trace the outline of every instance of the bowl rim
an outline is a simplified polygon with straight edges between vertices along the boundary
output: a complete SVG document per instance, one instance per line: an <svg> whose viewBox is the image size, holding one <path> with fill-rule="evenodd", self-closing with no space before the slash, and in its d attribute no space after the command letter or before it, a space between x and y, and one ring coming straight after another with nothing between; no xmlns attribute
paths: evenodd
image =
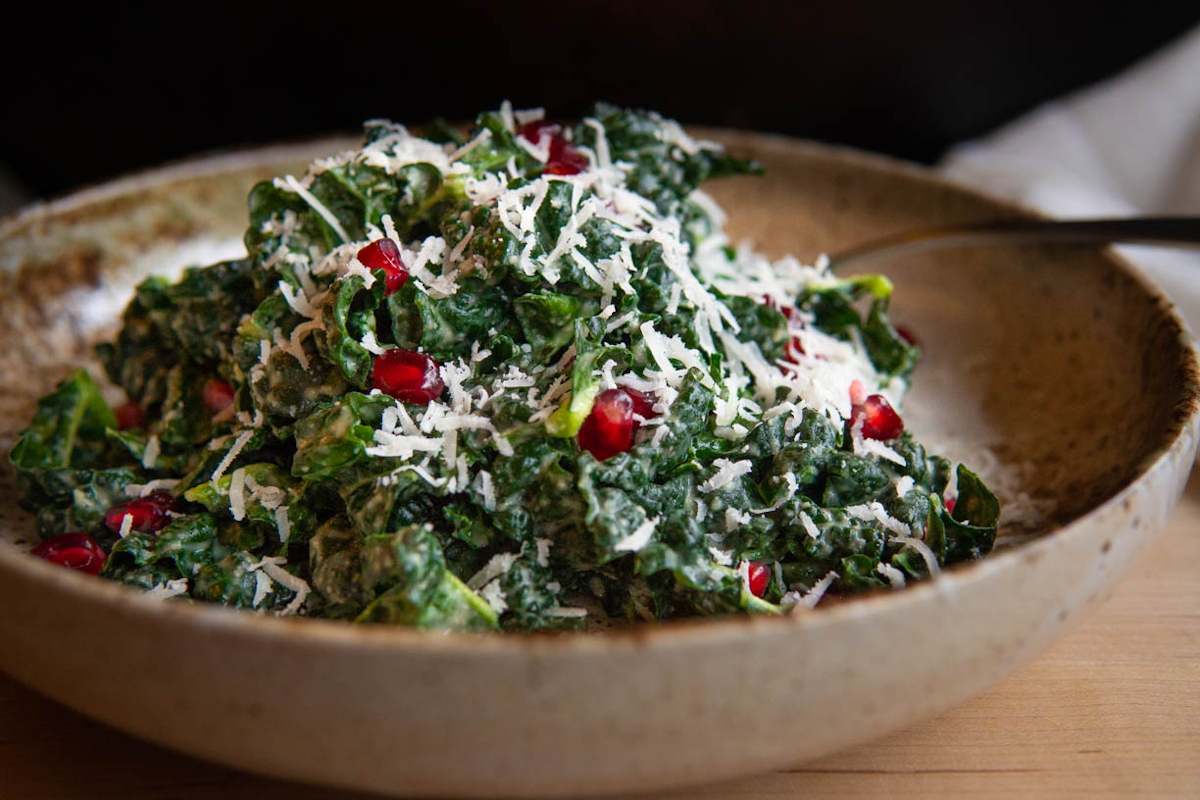
<svg viewBox="0 0 1200 800"><path fill-rule="evenodd" d="M163 602L135 588L62 569L14 547L0 546L0 575L11 569L75 601L101 603L146 622L188 626L248 639L286 642L295 646L354 648L377 652L560 656L678 646L711 646L812 628L820 629L887 608L901 612L936 595L950 597L988 576L1037 560L1063 540L1085 536L1089 520L1122 504L1155 472L1169 468L1171 458L1196 445L1195 431L1200 429L1200 359L1195 338L1173 302L1131 261L1107 247L1098 254L1137 285L1172 325L1181 347L1181 390L1165 439L1139 463L1133 478L1110 497L1079 516L1037 538L943 570L939 577L920 581L900 591L881 589L835 605L776 616L733 615L636 623L599 632L439 632L396 626L353 625L343 620L277 616L199 602ZM305 158L354 144L350 133L200 154L88 186L51 200L32 204L0 220L0 241L54 216L173 183L259 167L275 161ZM729 142L737 141L805 152L951 190L1022 216L1048 217L1022 204L939 175L928 167L883 154L768 132L687 125L689 133Z"/></svg>

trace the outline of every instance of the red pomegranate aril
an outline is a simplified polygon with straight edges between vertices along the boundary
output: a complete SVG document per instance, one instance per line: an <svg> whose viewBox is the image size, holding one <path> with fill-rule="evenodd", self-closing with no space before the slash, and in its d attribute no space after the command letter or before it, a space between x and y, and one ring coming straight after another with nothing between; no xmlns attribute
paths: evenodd
<svg viewBox="0 0 1200 800"><path fill-rule="evenodd" d="M389 295L400 289L407 282L409 275L402 258L397 243L389 238L384 238L372 242L359 250L356 257L363 265L372 270L379 269L385 273L385 295Z"/></svg>
<svg viewBox="0 0 1200 800"><path fill-rule="evenodd" d="M551 147L551 155L544 172L553 175L570 175L577 174L585 170L589 163L587 157L583 152L572 147L559 139L555 139ZM560 144L556 153L555 142Z"/></svg>
<svg viewBox="0 0 1200 800"><path fill-rule="evenodd" d="M206 408L214 415L229 408L234 403L234 389L227 381L215 377L208 379L203 388L203 398Z"/></svg>
<svg viewBox="0 0 1200 800"><path fill-rule="evenodd" d="M124 431L133 428L140 428L144 427L145 421L145 411L139 404L132 402L127 402L115 408L114 413L116 418L118 430Z"/></svg>
<svg viewBox="0 0 1200 800"><path fill-rule="evenodd" d="M527 123L518 129L518 135L536 145L540 144L544 136L549 135L548 156L544 172L553 175L568 175L577 174L585 170L589 163L585 154L568 143L562 133L562 125L543 119Z"/></svg>
<svg viewBox="0 0 1200 800"><path fill-rule="evenodd" d="M393 348L376 357L372 370L372 380L375 388L403 402L418 404L427 404L442 394L445 386L441 376L438 362L423 353L397 348Z"/></svg>
<svg viewBox="0 0 1200 800"><path fill-rule="evenodd" d="M750 592L755 596L761 598L765 593L769 583L770 577L770 569L764 562L758 561L751 561L749 564L748 581Z"/></svg>
<svg viewBox="0 0 1200 800"><path fill-rule="evenodd" d="M634 414L640 416L647 421L657 416L653 408L655 401L651 395L629 387L619 387L619 390L625 392L630 398L633 404L632 409ZM637 422L635 419L635 430L637 426Z"/></svg>
<svg viewBox="0 0 1200 800"><path fill-rule="evenodd" d="M901 435L904 429L903 421L884 396L877 394L868 396L861 404L854 405L852 413L852 421L856 422L861 416L862 420L862 434L864 438L886 441L894 439Z"/></svg>
<svg viewBox="0 0 1200 800"><path fill-rule="evenodd" d="M81 532L68 532L44 541L32 550L32 554L59 565L92 575L98 574L105 563L106 554L92 538Z"/></svg>
<svg viewBox="0 0 1200 800"><path fill-rule="evenodd" d="M944 499L944 506L947 513L952 513L955 507L956 503L956 496L951 496Z"/></svg>
<svg viewBox="0 0 1200 800"><path fill-rule="evenodd" d="M562 127L558 124L546 119L541 119L526 123L518 128L518 135L535 145L539 144L543 131L549 134L552 140L558 138Z"/></svg>
<svg viewBox="0 0 1200 800"><path fill-rule="evenodd" d="M164 512L176 510L177 505L177 501L174 495L169 492L160 490L152 493L140 499L140 502L147 503Z"/></svg>
<svg viewBox="0 0 1200 800"><path fill-rule="evenodd" d="M630 449L634 430L634 401L624 389L611 389L597 395L591 410L578 431L577 440L580 448L590 453L598 460L602 461Z"/></svg>
<svg viewBox="0 0 1200 800"><path fill-rule="evenodd" d="M112 507L106 514L105 524L111 531L119 533L127 515L131 517L130 530L148 533L160 531L170 520L169 512L175 509L175 499L169 492L156 492L148 496Z"/></svg>

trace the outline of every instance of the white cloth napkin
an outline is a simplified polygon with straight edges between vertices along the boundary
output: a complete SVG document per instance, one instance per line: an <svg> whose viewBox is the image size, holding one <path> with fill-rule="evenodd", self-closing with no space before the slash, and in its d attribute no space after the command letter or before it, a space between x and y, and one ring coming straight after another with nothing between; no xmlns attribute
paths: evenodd
<svg viewBox="0 0 1200 800"><path fill-rule="evenodd" d="M1200 27L1114 78L1045 104L983 138L954 146L939 166L950 178L1011 198L1056 217L1073 218L1151 213L1200 214ZM1126 245L1118 250L1162 287L1177 304L1193 331L1200 332L1200 252Z"/></svg>

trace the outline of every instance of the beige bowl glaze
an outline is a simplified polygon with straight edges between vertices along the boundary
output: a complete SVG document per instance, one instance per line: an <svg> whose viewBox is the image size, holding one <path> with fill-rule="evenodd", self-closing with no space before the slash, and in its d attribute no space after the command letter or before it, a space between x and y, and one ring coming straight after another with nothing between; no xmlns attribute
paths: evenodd
<svg viewBox="0 0 1200 800"><path fill-rule="evenodd" d="M395 794L550 795L647 790L726 778L792 764L891 732L957 704L1031 659L1100 602L1165 524L1195 455L1197 371L1191 339L1166 301L1128 266L1108 254L1024 248L904 258L887 269L896 280L895 317L915 330L928 350L904 415L920 437L945 442L952 455L988 445L1000 461L986 470L1007 495L1024 490L1049 511L1045 535L918 586L777 619L736 619L639 627L603 635L507 636L443 635L263 616L146 598L131 589L57 568L22 553L32 520L15 506L11 470L4 466L0 520L0 669L77 710L146 739L262 774ZM107 333L136 276L237 250L247 188L261 176L301 169L305 160L341 145L328 142L197 161L92 190L11 220L0 229L0 440L6 450L33 410L33 401ZM723 133L733 150L760 158L769 177L726 181L711 188L731 215L730 229L778 255L790 250L802 258L909 226L1021 213L1013 207L939 182L920 169L852 152L765 136Z"/></svg>

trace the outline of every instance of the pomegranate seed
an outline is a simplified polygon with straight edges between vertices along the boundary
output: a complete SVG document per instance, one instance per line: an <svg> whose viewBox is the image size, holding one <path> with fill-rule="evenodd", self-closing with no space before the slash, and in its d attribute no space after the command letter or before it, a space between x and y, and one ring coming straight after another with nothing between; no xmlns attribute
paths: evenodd
<svg viewBox="0 0 1200 800"><path fill-rule="evenodd" d="M32 550L32 554L59 565L93 575L98 574L105 563L106 554L92 538L81 532L68 532L44 541Z"/></svg>
<svg viewBox="0 0 1200 800"><path fill-rule="evenodd" d="M562 134L562 126L544 119L527 123L518 129L518 134L535 145L540 144L543 136L548 134L550 138L549 145L549 154L544 173L556 175L575 175L588 167L588 160L585 154L570 145Z"/></svg>
<svg viewBox="0 0 1200 800"><path fill-rule="evenodd" d="M578 431L577 440L580 448L589 452L597 459L601 461L628 450L632 447L634 402L631 396L624 389L610 389L598 395L589 414Z"/></svg>
<svg viewBox="0 0 1200 800"><path fill-rule="evenodd" d="M106 513L105 524L112 532L120 532L126 514L132 517L131 530L142 532L157 532L167 525L170 519L168 512L175 509L175 499L169 492L156 492L148 496L115 506Z"/></svg>
<svg viewBox="0 0 1200 800"><path fill-rule="evenodd" d="M402 259L398 245L389 238L384 238L372 242L358 251L356 258L369 269L379 269L385 273L385 295L389 295L400 289L407 282L409 275Z"/></svg>
<svg viewBox="0 0 1200 800"><path fill-rule="evenodd" d="M396 348L384 352L375 359L372 371L373 386L404 403L427 404L442 394L445 386L440 374L438 362L423 353Z"/></svg>
<svg viewBox="0 0 1200 800"><path fill-rule="evenodd" d="M651 395L629 387L619 387L619 390L625 392L630 398L633 404L632 409L634 414L640 416L647 421L658 415L653 409L655 401ZM635 430L638 425L635 419Z"/></svg>
<svg viewBox="0 0 1200 800"><path fill-rule="evenodd" d="M896 325L895 329L898 335L910 346L918 346L918 340L914 333L908 328L904 326Z"/></svg>
<svg viewBox="0 0 1200 800"><path fill-rule="evenodd" d="M944 500L944 507L948 513L952 513L956 504L956 497L946 497Z"/></svg>
<svg viewBox="0 0 1200 800"><path fill-rule="evenodd" d="M175 496L169 492L160 490L152 493L143 498L140 498L141 501L150 504L164 512L169 511L174 511L178 505Z"/></svg>
<svg viewBox="0 0 1200 800"><path fill-rule="evenodd" d="M748 580L750 592L757 597L761 597L765 594L770 578L770 570L764 562L758 561L751 561L749 567Z"/></svg>
<svg viewBox="0 0 1200 800"><path fill-rule="evenodd" d="M145 411L139 404L131 402L126 402L116 408L114 412L116 417L118 430L124 431L133 428L140 428L144 427L145 421Z"/></svg>
<svg viewBox="0 0 1200 800"><path fill-rule="evenodd" d="M904 430L903 422L886 398L878 394L868 396L862 403L853 406L851 419L855 422L861 417L863 421L862 428L862 433L865 438L887 441L897 438Z"/></svg>
<svg viewBox="0 0 1200 800"><path fill-rule="evenodd" d="M556 149L552 141L551 156L543 172L554 175L570 175L577 174L585 170L589 163L587 157L583 152L572 147L561 140L556 139L560 146Z"/></svg>
<svg viewBox="0 0 1200 800"><path fill-rule="evenodd" d="M222 378L209 378L203 388L203 397L205 405L211 414L217 414L231 406L234 401L234 388Z"/></svg>
<svg viewBox="0 0 1200 800"><path fill-rule="evenodd" d="M535 145L539 144L544 129L549 134L552 140L560 136L561 129L561 125L546 119L541 119L526 123L518 128L518 135Z"/></svg>

